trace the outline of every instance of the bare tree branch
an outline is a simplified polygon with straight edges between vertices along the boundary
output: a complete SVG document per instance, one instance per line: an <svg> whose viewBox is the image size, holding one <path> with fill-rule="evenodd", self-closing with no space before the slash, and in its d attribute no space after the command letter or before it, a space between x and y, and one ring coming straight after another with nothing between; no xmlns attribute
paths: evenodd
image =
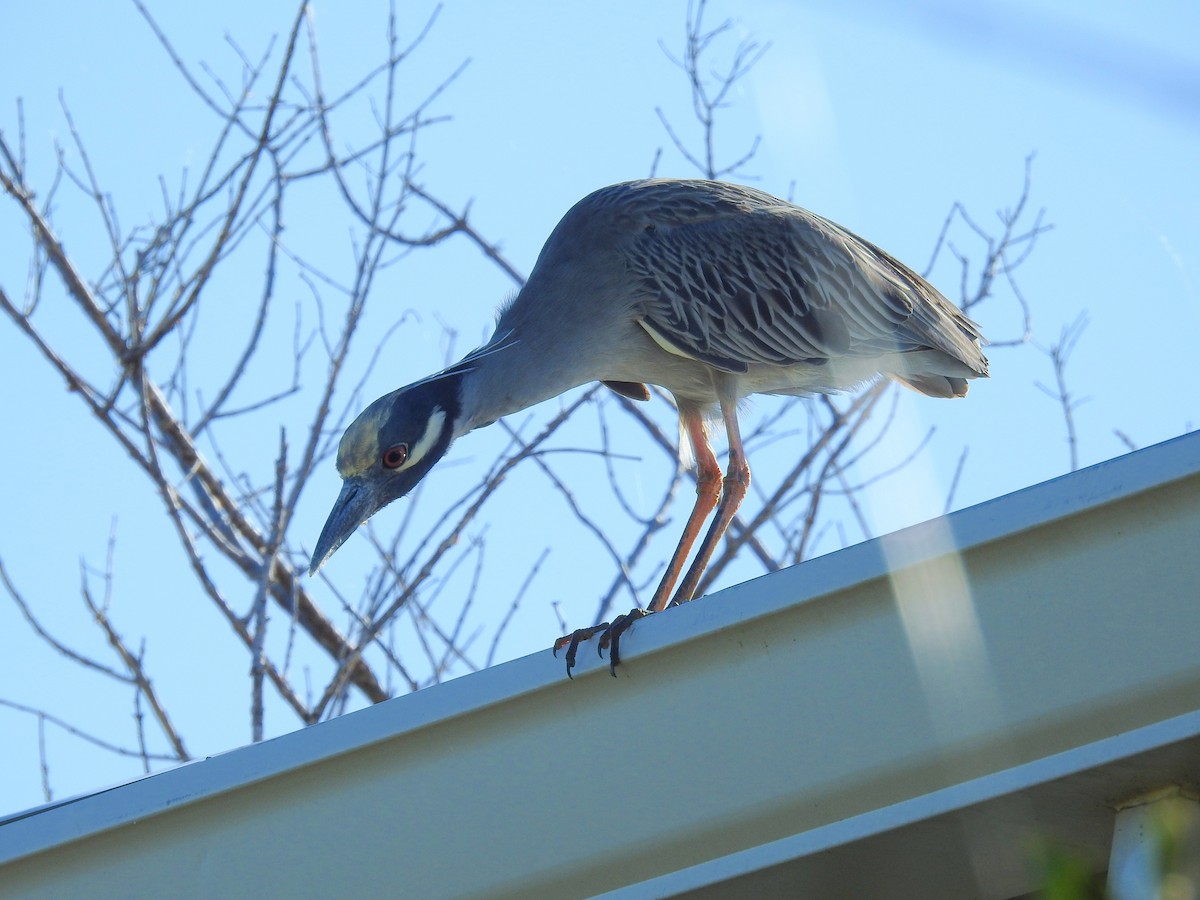
<svg viewBox="0 0 1200 900"><path fill-rule="evenodd" d="M716 162L716 116L718 111L730 105L729 95L735 85L753 69L770 47L749 39L742 40L735 48L725 71L705 70L706 60L715 42L732 30L734 23L728 19L706 32L703 21L708 0L688 0L683 58L675 56L660 40L660 46L668 58L685 73L690 86L693 113L701 128L702 152L694 154L675 130L661 107L656 107L655 111L676 150L707 179L718 179L731 175L742 175L741 170L756 156L760 143L760 136L754 136L749 149L731 163L721 165Z"/></svg>
<svg viewBox="0 0 1200 900"><path fill-rule="evenodd" d="M1081 313L1071 324L1064 326L1057 341L1048 347L1035 346L1050 359L1055 376L1055 386L1051 388L1039 382L1035 382L1036 387L1059 404L1066 429L1071 472L1079 468L1078 440L1074 416L1075 410L1091 398L1077 398L1072 394L1067 384L1066 369L1069 360L1088 325L1087 313Z"/></svg>

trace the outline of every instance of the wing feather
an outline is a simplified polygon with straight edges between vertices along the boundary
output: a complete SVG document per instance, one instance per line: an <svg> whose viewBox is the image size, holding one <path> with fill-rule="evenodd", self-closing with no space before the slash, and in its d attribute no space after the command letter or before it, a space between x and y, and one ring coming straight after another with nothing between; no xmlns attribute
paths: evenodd
<svg viewBox="0 0 1200 900"><path fill-rule="evenodd" d="M785 365L821 361L839 356L870 356L888 352L933 349L946 353L981 375L986 372L978 327L917 274L886 253L834 223L758 191L717 183L665 181L639 183L637 202L629 204L634 236L627 246L627 267L637 286L637 311L650 331L681 352L730 372L744 372L753 364Z"/></svg>

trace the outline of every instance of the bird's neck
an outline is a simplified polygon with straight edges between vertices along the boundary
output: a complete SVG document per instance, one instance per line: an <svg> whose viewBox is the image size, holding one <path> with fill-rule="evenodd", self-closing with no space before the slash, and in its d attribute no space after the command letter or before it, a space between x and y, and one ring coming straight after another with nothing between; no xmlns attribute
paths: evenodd
<svg viewBox="0 0 1200 900"><path fill-rule="evenodd" d="M506 333L501 328L487 345L464 359L460 364L464 368L459 378L461 410L456 429L456 437L494 422L504 416L521 411L593 379L587 364L581 365L577 354L563 354L563 347L544 347L514 331Z"/></svg>

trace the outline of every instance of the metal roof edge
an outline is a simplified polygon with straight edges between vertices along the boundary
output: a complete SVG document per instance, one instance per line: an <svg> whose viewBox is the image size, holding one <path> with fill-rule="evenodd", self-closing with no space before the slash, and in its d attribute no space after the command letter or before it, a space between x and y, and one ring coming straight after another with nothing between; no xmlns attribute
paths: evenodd
<svg viewBox="0 0 1200 900"><path fill-rule="evenodd" d="M1009 795L1071 775L1126 759L1200 735L1200 711L1196 711L970 780L784 838L598 895L609 900L635 900L639 898L666 898L718 884L806 856Z"/></svg>
<svg viewBox="0 0 1200 900"><path fill-rule="evenodd" d="M31 809L0 819L0 865L73 841L247 786L263 780L563 684L562 661L543 651L256 744L236 749L98 792ZM643 621L627 635L623 648L626 658L663 651L885 575L901 553L906 564L951 549L967 549L1163 486L1200 470L1200 435L1191 433L927 522L761 577L775 579L779 589L763 590L759 579L721 591L723 602L713 602L715 595ZM607 662L583 653L575 678L607 677ZM948 529L954 548L925 539Z"/></svg>

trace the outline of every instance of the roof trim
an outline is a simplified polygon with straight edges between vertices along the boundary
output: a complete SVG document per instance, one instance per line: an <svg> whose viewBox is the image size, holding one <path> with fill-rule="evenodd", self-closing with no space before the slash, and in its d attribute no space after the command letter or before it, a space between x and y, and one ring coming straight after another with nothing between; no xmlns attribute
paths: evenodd
<svg viewBox="0 0 1200 900"><path fill-rule="evenodd" d="M636 900L674 897L742 877L867 838L1026 791L1074 775L1135 758L1148 752L1200 737L1200 710L1037 760L928 793L820 827L599 895L610 900Z"/></svg>
<svg viewBox="0 0 1200 900"><path fill-rule="evenodd" d="M573 729L596 712L578 708L590 702L631 721L618 723L622 728L644 720L653 704L666 703L659 715L671 716L670 702L680 696L712 698L712 688L730 677L749 678L766 666L789 666L810 694L819 689L828 703L870 701L870 692L891 687L888 677L912 678L912 659L887 585L879 582L956 552L980 581L985 612L1006 629L1004 640L1024 639L1007 601L1014 598L1011 568L1029 565L1027 558L1002 555L1008 538L1024 542L1043 557L1040 579L1058 563L1043 538L1069 539L1072 530L1095 527L1118 553L1174 552L1146 544L1172 532L1189 541L1200 527L1192 501L1200 489L1200 434L1193 434L1133 453L975 507L840 551L729 589L643 621L625 637L622 679L609 679L605 661L584 653L572 684L564 681L561 661L544 651L286 735L134 781L130 784L32 809L0 820L0 865L183 810L244 789L287 781L282 777L362 751L365 758L381 756L364 752L384 742L392 767L387 777L404 778L399 760L413 745L426 745L446 730L460 735L477 720L506 720L509 741L535 737L540 720L557 709ZM1159 633L1132 616L1127 626L1137 631L1138 645L1120 648L1130 680L1110 685L1111 697L1102 697L1084 686L1066 712L1080 727L1062 739L1087 738L1074 748L1072 759L1086 759L1085 745L1112 753L1125 735L1094 741L1116 722L1131 734L1166 711L1173 717L1187 707L1193 673L1175 645L1187 637L1184 628L1169 637L1175 654L1140 682L1136 666ZM847 811L836 820L868 832L905 817L949 807L976 792L1000 791L1008 778L1035 777L1051 764L1051 756L1013 767L1030 749L1054 744L1040 731L1006 766L985 770L989 773L865 812L860 794L835 797ZM803 841L835 840L835 820L817 827L795 827L768 810L773 835L751 849L716 854L702 865L679 866L666 884L686 885L688 878L742 871ZM1177 567L1149 566L1146 578L1157 578L1155 600L1161 615L1176 615L1189 598L1180 596L1179 579L1188 577L1200 561L1188 558ZM797 653L832 652L835 646L859 693L838 693L814 682L826 678L830 668L814 669L818 662ZM920 691L909 683L903 727L926 728ZM854 643L855 629L872 629L866 666L880 666L878 652L885 651L890 670L862 673L864 645ZM974 720L953 736L955 749L989 739ZM898 725L876 701L846 713L851 716L880 716L880 727ZM1055 615L1078 614L1092 598L1064 595L1063 606ZM789 810L799 810L812 785L790 784ZM890 774L889 789L904 790L912 778L903 767ZM1184 525L1157 521L1159 504L1187 518ZM799 710L812 700L793 688L788 700ZM583 736L571 735L571 752L590 753ZM952 751L969 755L972 766L989 762L971 747ZM1138 689L1156 692L1153 709L1139 700ZM1130 523L1150 522L1152 534L1137 534ZM328 778L348 767L343 762L321 770ZM845 770L837 777L850 778L848 791L863 781ZM670 697L660 688L664 677L672 679ZM690 727L696 723L676 718L670 725ZM327 794L338 789L333 781L321 786ZM560 877L557 870L538 874L544 879ZM1023 718L1021 729L1042 727ZM1071 635L1075 647L1090 636ZM1158 490L1150 505L1140 496ZM1140 510L1133 519L1121 519L1130 510ZM922 739L941 741L944 735L925 735ZM1142 735L1157 734L1158 721ZM1057 524L1074 517L1069 529ZM1024 533L1043 528L1034 539ZM1045 620L1040 627L1054 627L1054 620ZM832 804L828 794L812 794ZM1179 482L1177 491L1161 491ZM758 641L742 647L742 638ZM1195 724L1187 715L1176 720ZM1095 587L1112 592L1106 583Z"/></svg>

